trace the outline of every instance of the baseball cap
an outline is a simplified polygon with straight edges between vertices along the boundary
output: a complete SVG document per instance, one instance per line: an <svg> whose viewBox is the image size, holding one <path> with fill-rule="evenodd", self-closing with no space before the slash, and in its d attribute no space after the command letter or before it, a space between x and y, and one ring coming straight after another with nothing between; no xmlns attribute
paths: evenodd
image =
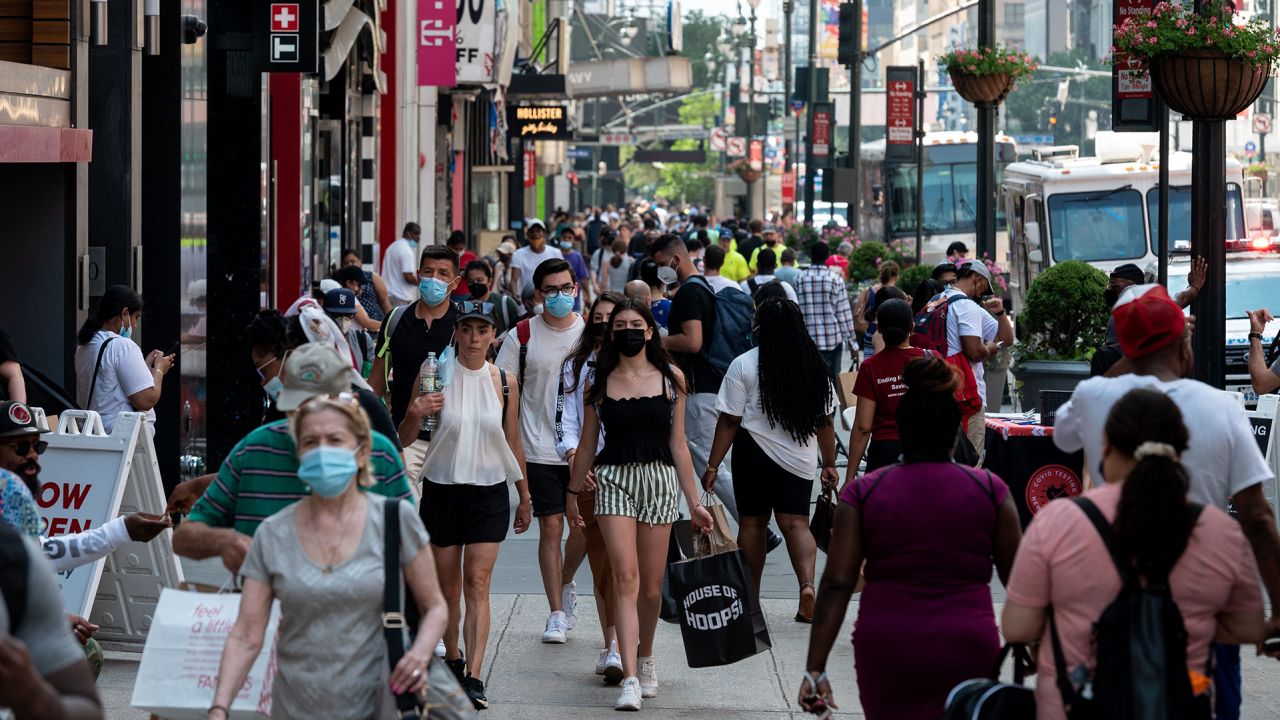
<svg viewBox="0 0 1280 720"><path fill-rule="evenodd" d="M530 218L526 223L526 230L535 227L535 226L540 227L545 230L546 227L542 220L537 218Z"/></svg>
<svg viewBox="0 0 1280 720"><path fill-rule="evenodd" d="M323 293L327 293L332 290L340 288L342 286L337 281L330 278L326 278L319 281L319 288Z"/></svg>
<svg viewBox="0 0 1280 720"><path fill-rule="evenodd" d="M1135 284L1143 284L1145 281L1145 274L1136 264L1128 263L1117 267L1110 273L1110 277L1123 280L1127 280Z"/></svg>
<svg viewBox="0 0 1280 720"><path fill-rule="evenodd" d="M511 241L503 241L498 245L496 250L499 254L510 255L516 251L516 247Z"/></svg>
<svg viewBox="0 0 1280 720"><path fill-rule="evenodd" d="M966 269L978 274L988 281L989 286L994 287L993 279L990 271L984 262L980 260L969 260L957 265L957 270Z"/></svg>
<svg viewBox="0 0 1280 720"><path fill-rule="evenodd" d="M1165 288L1157 284L1134 285L1126 289L1117 303L1113 312L1120 349L1127 358L1138 359L1164 349L1182 338L1185 330L1186 318L1180 306L1170 298Z"/></svg>
<svg viewBox="0 0 1280 720"><path fill-rule="evenodd" d="M456 319L457 324L469 319L478 319L487 322L496 327L497 323L494 313L494 304L490 302L464 301L458 304L459 314Z"/></svg>
<svg viewBox="0 0 1280 720"><path fill-rule="evenodd" d="M357 311L355 294L350 289L339 288L326 291L324 302L324 312L335 315L354 315Z"/></svg>
<svg viewBox="0 0 1280 720"><path fill-rule="evenodd" d="M327 344L314 342L301 345L288 356L283 369L283 387L276 401L277 409L286 412L295 410L304 402L314 397L338 394L351 391L351 364L340 356L337 351Z"/></svg>
<svg viewBox="0 0 1280 720"><path fill-rule="evenodd" d="M46 423L42 426L37 417L30 407L23 403L14 401L0 402L0 437L10 437L51 432Z"/></svg>

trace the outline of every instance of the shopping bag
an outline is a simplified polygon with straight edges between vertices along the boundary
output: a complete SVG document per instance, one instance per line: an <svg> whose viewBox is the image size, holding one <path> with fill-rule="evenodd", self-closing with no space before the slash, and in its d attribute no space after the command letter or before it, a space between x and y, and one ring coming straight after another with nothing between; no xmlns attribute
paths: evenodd
<svg viewBox="0 0 1280 720"><path fill-rule="evenodd" d="M695 558L670 564L668 569L671 591L678 605L680 626L688 664L692 668L728 665L769 649L771 644L767 628L742 551L736 549L728 552Z"/></svg>
<svg viewBox="0 0 1280 720"><path fill-rule="evenodd" d="M810 521L809 528L817 546L823 553L827 552L833 530L835 507L834 491L824 491L819 496L815 504L814 513Z"/></svg>
<svg viewBox="0 0 1280 720"><path fill-rule="evenodd" d="M727 511L724 505L711 493L704 493L702 499L703 506L711 515L713 522L712 528L707 532L693 532L694 556L714 555L739 549L736 540L732 534Z"/></svg>
<svg viewBox="0 0 1280 720"><path fill-rule="evenodd" d="M191 592L166 588L162 592L154 614L137 673L131 705L138 710L171 720L204 720L212 703L223 647L238 615L241 595ZM280 610L278 600L273 605L264 636L263 648L251 668L244 685L232 704L230 716L233 720L267 720L271 713L271 686L275 671L275 646Z"/></svg>
<svg viewBox="0 0 1280 720"><path fill-rule="evenodd" d="M692 551L692 534L691 521L687 519L678 519L672 526L669 542L667 565L684 560ZM679 621L679 611L677 602L671 592L669 578L669 569L664 569L664 574L660 598L660 619L666 622L675 623ZM689 553L684 552L689 547Z"/></svg>
<svg viewBox="0 0 1280 720"><path fill-rule="evenodd" d="M849 408L857 406L857 397L854 391L858 370L852 367L850 370L839 374L837 378L839 391L839 398L842 411Z"/></svg>

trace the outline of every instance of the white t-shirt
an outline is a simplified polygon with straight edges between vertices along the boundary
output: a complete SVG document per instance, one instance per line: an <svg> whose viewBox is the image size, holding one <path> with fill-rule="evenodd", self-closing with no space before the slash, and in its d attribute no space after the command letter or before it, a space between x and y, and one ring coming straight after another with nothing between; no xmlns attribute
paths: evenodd
<svg viewBox="0 0 1280 720"><path fill-rule="evenodd" d="M762 409L758 386L759 358L759 348L753 348L735 359L727 370L716 401L716 411L742 417L742 427L748 430L764 452L775 462L790 473L806 479L813 479L817 469L817 446L815 438L810 438L803 445L796 443L789 433L782 428L773 426ZM826 409L827 415L835 411L835 392L833 391L831 404Z"/></svg>
<svg viewBox="0 0 1280 720"><path fill-rule="evenodd" d="M105 431L111 432L118 413L135 411L128 396L154 387L155 380L139 346L134 342L108 330L99 330L87 345L78 346L75 356L77 383L77 402L83 407L97 411L101 415ZM92 400L88 397L93 379L93 373L101 345L110 338L112 339L105 349ZM154 409L145 413L147 421L153 425L155 421Z"/></svg>
<svg viewBox="0 0 1280 720"><path fill-rule="evenodd" d="M396 304L405 304L418 298L417 285L408 282L403 278L404 273L416 273L416 246L405 238L399 238L387 248L384 256L382 276L387 287L388 293Z"/></svg>
<svg viewBox="0 0 1280 720"><path fill-rule="evenodd" d="M1056 411L1053 437L1055 445L1068 453L1084 449L1086 466L1096 478L1100 478L1105 422L1114 404L1130 390L1146 387L1162 391L1179 407L1189 434L1189 446L1181 458L1190 478L1189 498L1226 511L1228 498L1256 484L1270 481L1273 476L1253 437L1251 424L1240 405L1225 393L1199 381L1186 379L1164 382L1155 377L1128 374L1113 378L1095 377L1080 383L1069 401Z"/></svg>
<svg viewBox="0 0 1280 720"><path fill-rule="evenodd" d="M740 283L740 289L747 293L751 293L750 284L751 280L754 280L757 288L765 284L772 282L780 282L788 299L798 303L797 296L794 290L790 284L786 282L780 281L773 275L758 275L749 280L745 280Z"/></svg>
<svg viewBox="0 0 1280 720"><path fill-rule="evenodd" d="M947 317L947 328L948 358L962 352L961 336L979 337L984 343L991 342L995 338L999 328L997 320L979 303L961 300L949 306ZM984 364L980 361L970 361L983 405L986 406L986 390ZM948 299L965 293L949 286L943 293Z"/></svg>
<svg viewBox="0 0 1280 720"><path fill-rule="evenodd" d="M563 259L563 255L560 250L547 243L541 253L536 253L528 246L517 249L512 258L512 268L520 270L520 289L521 293L533 286L533 279L534 273L539 264L550 259Z"/></svg>
<svg viewBox="0 0 1280 720"><path fill-rule="evenodd" d="M527 462L551 465L565 465L556 448L558 441L555 425L555 417L562 364L582 335L585 325L580 315L575 314L573 323L565 329L555 329L548 325L541 315L530 319L530 338L527 349L525 377L521 387L521 431ZM497 356L496 365L518 380L520 348L517 327L513 327L508 333Z"/></svg>
<svg viewBox="0 0 1280 720"><path fill-rule="evenodd" d="M737 283L730 279L719 275L714 276L704 276L707 282L716 294L726 288L731 288L737 290L743 290Z"/></svg>

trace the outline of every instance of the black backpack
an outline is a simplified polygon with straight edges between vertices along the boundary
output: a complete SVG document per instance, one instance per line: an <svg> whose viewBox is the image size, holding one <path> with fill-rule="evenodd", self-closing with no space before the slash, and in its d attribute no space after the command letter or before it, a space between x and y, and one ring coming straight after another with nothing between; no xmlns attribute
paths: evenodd
<svg viewBox="0 0 1280 720"><path fill-rule="evenodd" d="M1078 691L1066 666L1052 610L1049 617L1058 686L1070 720L1197 720L1210 717L1207 696L1193 697L1188 673L1186 647L1188 638L1181 614L1171 594L1167 577L1146 577L1146 586L1128 561L1119 555L1111 524L1090 500L1082 497L1073 499L1095 527L1117 567L1123 583L1122 589L1094 626L1094 646L1097 665L1091 677L1085 677ZM1204 506L1192 503L1189 507L1192 528Z"/></svg>

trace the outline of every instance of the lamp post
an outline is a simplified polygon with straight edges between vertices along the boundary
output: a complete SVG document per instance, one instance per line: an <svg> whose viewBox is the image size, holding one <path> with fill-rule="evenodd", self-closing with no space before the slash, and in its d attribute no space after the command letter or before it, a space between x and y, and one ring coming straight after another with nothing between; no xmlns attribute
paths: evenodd
<svg viewBox="0 0 1280 720"><path fill-rule="evenodd" d="M756 74L756 58L755 54L757 9L761 0L747 0L750 7L750 28L747 46L749 55L748 102L748 167L751 171L751 159L752 151L755 140L754 116L755 96L754 82ZM763 212L757 197L757 179L747 183L748 195L748 213L751 219L763 218ZM761 160L761 177L763 177L764 163L763 143L762 145Z"/></svg>

